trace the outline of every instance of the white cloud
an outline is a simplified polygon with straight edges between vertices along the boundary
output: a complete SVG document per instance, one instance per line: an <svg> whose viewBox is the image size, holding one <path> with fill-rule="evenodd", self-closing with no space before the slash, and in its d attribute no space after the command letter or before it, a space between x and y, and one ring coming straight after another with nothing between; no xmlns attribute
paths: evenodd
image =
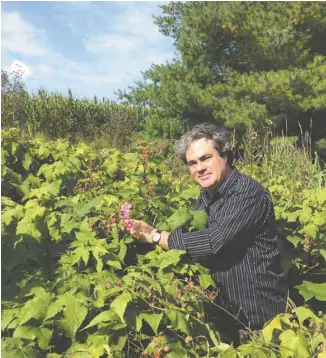
<svg viewBox="0 0 326 358"><path fill-rule="evenodd" d="M1 28L2 42L2 49L4 49L16 53L28 56L43 56L48 53L48 49L43 45L46 40L46 34L44 30L36 28L31 24L23 19L19 13L15 12L2 12L2 24Z"/></svg>
<svg viewBox="0 0 326 358"><path fill-rule="evenodd" d="M127 78L125 74L123 73L118 73L107 75L102 74L98 75L85 75L62 71L58 71L58 73L57 74L65 78L68 78L79 81L83 83L87 83L87 85L113 84L115 84L119 83L123 81Z"/></svg>
<svg viewBox="0 0 326 358"><path fill-rule="evenodd" d="M22 77L24 80L31 76L32 74L32 68L21 61L16 60L12 62L8 70L9 73L13 73L15 72L20 73Z"/></svg>
<svg viewBox="0 0 326 358"><path fill-rule="evenodd" d="M51 67L45 64L40 64L35 67L34 70L37 73L39 73L43 75L49 75L51 76L55 74L55 70Z"/></svg>
<svg viewBox="0 0 326 358"><path fill-rule="evenodd" d="M114 27L115 31L122 33L136 35L141 37L147 41L151 43L156 42L163 40L164 36L159 31L157 25L154 24L152 14L148 12L142 12L138 11L127 11L121 15L119 21L117 21Z"/></svg>
<svg viewBox="0 0 326 358"><path fill-rule="evenodd" d="M86 48L90 52L96 53L111 52L112 54L117 53L121 53L133 51L137 48L137 44L135 39L128 38L128 37L116 34L103 34L97 36L88 38L83 40Z"/></svg>
<svg viewBox="0 0 326 358"><path fill-rule="evenodd" d="M14 61L19 61L24 65L26 82L27 86L33 90L43 86L50 91L56 90L64 91L70 87L76 95L82 96L87 93L110 96L112 99L114 90L125 88L141 77L141 71L147 70L152 63L160 64L173 58L172 41L160 34L157 27L153 22L152 13L158 13L157 2L54 2L53 7L52 20L56 26L70 34L60 42L61 53L53 51L50 41L57 34L53 32L54 26L50 27L45 24L43 29L26 20L24 13L2 11L2 60L4 58L8 69ZM73 59L66 55L65 46L70 46L70 40L76 38L76 48L78 52L72 54ZM84 49L80 46L79 41L84 45Z"/></svg>

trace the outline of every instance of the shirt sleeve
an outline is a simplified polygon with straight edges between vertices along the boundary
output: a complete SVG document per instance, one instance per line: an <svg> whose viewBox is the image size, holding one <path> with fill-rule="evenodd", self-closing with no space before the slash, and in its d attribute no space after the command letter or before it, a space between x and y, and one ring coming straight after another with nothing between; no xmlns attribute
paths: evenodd
<svg viewBox="0 0 326 358"><path fill-rule="evenodd" d="M242 238L239 234L248 230L258 228L266 219L267 215L270 211L272 205L267 193L263 192L255 195L251 195L247 193L238 193L230 197L223 206L225 208L215 216L214 220L208 223L208 228L202 231L198 231L183 233L181 229L177 230L170 235L168 242L169 249L175 249L186 250L189 256L194 260L202 260L207 258L211 255L215 254L231 241L237 238Z"/></svg>

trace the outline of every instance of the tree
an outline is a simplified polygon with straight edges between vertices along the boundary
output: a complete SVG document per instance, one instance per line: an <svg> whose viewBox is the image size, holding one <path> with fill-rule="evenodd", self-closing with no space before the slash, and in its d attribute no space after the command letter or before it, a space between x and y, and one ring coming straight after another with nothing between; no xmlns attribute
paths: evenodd
<svg viewBox="0 0 326 358"><path fill-rule="evenodd" d="M8 127L20 125L21 121L24 116L22 115L24 99L28 97L28 94L24 83L22 77L22 71L15 71L10 74L6 70L1 70L1 109L2 127Z"/></svg>
<svg viewBox="0 0 326 358"><path fill-rule="evenodd" d="M326 49L324 45L326 38L326 8L324 3L314 2L172 2L161 7L163 13L154 20L162 33L173 38L177 51L177 57L172 61L163 65L153 65L143 73L143 79L125 91L120 91L120 97L133 104L146 105L165 111L169 116L197 122L210 120L221 121L231 128L243 130L251 125L261 130L272 127L279 131L283 130L287 122L287 129L295 133L299 131L298 120L304 130L308 128L312 120L316 138L326 135L323 123L325 117L326 105L325 61Z"/></svg>

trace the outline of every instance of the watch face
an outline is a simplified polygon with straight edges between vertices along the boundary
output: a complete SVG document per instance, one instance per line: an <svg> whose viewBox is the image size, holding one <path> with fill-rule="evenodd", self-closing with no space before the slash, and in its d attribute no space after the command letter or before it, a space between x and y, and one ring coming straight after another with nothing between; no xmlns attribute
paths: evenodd
<svg viewBox="0 0 326 358"><path fill-rule="evenodd" d="M158 243L159 242L161 237L161 233L159 232L155 232L153 236L153 241L154 243Z"/></svg>

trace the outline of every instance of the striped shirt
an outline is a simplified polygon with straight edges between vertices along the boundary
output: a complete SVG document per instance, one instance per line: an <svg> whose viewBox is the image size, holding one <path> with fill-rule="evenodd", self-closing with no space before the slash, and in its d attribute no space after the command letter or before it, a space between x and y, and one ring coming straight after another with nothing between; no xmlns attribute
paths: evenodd
<svg viewBox="0 0 326 358"><path fill-rule="evenodd" d="M287 291L284 274L280 262L280 248L279 241L277 236L273 205L269 194L264 187L253 179L240 173L235 167L211 198L202 190L195 206L194 210L206 210L208 217L206 229L202 231L185 232L181 227L171 234L168 241L168 248L186 250L191 259L199 262L211 270L212 277L216 283L219 290L218 303L225 309L237 317L252 329L260 329L266 321L278 314L285 311Z"/></svg>

